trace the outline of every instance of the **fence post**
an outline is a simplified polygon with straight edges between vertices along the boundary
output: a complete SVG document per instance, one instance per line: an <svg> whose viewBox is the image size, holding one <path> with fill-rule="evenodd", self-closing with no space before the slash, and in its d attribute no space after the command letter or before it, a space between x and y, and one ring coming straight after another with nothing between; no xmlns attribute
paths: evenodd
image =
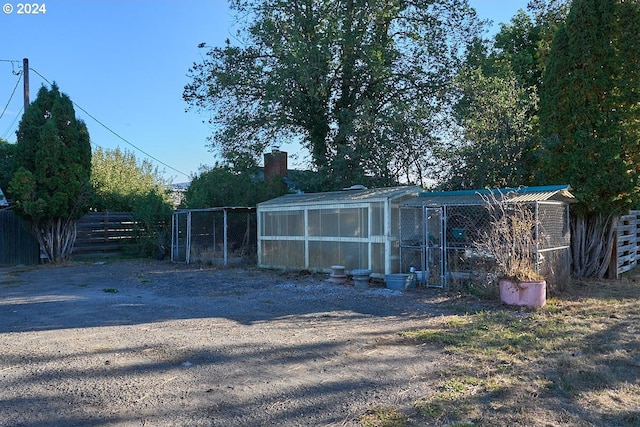
<svg viewBox="0 0 640 427"><path fill-rule="evenodd" d="M224 231L223 238L223 252L224 266L226 267L228 263L228 230L227 213L227 209L223 209L223 227Z"/></svg>
<svg viewBox="0 0 640 427"><path fill-rule="evenodd" d="M190 264L191 241L191 221L192 217L191 216L192 212L188 210L187 214L186 235L186 239L185 256L186 264Z"/></svg>

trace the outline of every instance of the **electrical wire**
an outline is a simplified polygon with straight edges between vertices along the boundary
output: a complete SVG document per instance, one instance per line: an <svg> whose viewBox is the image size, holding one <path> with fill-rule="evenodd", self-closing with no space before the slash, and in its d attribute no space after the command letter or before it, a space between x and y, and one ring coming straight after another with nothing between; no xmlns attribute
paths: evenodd
<svg viewBox="0 0 640 427"><path fill-rule="evenodd" d="M2 118L6 111L14 95L22 77L22 73L18 73L18 78L8 101L4 108L0 114L0 119Z"/></svg>
<svg viewBox="0 0 640 427"><path fill-rule="evenodd" d="M160 164L186 177L190 177L191 176L171 166L146 152L129 141L110 128L105 124L92 115L79 105L72 101L73 105L83 112L97 123L110 132L118 138L143 154L154 160ZM49 80L36 70L30 67L29 66L29 70L32 71L40 77L46 82L50 85L53 85Z"/></svg>
<svg viewBox="0 0 640 427"><path fill-rule="evenodd" d="M20 110L16 116L15 115L14 119L9 127L2 136L1 138L5 140L7 136L13 128L17 120L21 115L24 109L23 105Z"/></svg>

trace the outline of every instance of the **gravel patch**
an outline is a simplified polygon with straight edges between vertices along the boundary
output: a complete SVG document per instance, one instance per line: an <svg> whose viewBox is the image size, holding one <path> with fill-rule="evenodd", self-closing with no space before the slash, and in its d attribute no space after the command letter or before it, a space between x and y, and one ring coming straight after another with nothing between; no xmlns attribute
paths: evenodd
<svg viewBox="0 0 640 427"><path fill-rule="evenodd" d="M403 338L399 332L420 327L431 316L442 314L445 297L430 289L404 293L383 288L359 289L327 282L324 276L287 274L255 269L215 269L164 262L118 261L32 268L5 268L0 271L0 420L2 426L325 426L358 426L361 416L374 407L395 407L410 417L416 401L432 392L427 384L447 365L443 353Z"/></svg>

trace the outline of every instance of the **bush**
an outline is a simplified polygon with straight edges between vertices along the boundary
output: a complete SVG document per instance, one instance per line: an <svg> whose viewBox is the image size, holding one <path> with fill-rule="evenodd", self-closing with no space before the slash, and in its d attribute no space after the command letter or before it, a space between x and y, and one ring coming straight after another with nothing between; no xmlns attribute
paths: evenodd
<svg viewBox="0 0 640 427"><path fill-rule="evenodd" d="M173 211L172 206L165 195L154 191L149 191L144 195L136 198L133 205L133 219L136 223L136 227L135 231L136 237L135 242L129 245L125 249L126 254L138 256L164 258L170 245L171 222L171 218Z"/></svg>

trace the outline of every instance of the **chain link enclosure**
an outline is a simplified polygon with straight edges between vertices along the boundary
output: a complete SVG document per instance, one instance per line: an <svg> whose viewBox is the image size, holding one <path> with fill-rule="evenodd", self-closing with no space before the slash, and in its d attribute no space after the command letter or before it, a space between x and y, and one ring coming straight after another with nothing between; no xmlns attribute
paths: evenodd
<svg viewBox="0 0 640 427"><path fill-rule="evenodd" d="M172 219L172 237L171 260L175 262L193 263L198 262L225 266L256 262L257 253L256 238L256 214L254 208L240 207L219 208L184 210L179 210L174 213Z"/></svg>
<svg viewBox="0 0 640 427"><path fill-rule="evenodd" d="M407 272L413 267L418 273L418 280L426 286L454 289L487 288L495 282L495 266L491 259L479 251L474 243L483 236L492 224L491 216L481 195L482 191L426 193L403 204L400 208L400 257L401 271ZM535 244L531 251L531 256L535 261L536 271L545 277L549 288L562 289L570 282L570 243L569 206L566 201L572 198L565 187L539 188L533 187L524 192L515 191L510 197L510 202L523 204L533 211L536 225L533 230ZM540 197L547 200L534 200ZM558 196L560 188L564 191ZM557 196L558 200L549 200Z"/></svg>

